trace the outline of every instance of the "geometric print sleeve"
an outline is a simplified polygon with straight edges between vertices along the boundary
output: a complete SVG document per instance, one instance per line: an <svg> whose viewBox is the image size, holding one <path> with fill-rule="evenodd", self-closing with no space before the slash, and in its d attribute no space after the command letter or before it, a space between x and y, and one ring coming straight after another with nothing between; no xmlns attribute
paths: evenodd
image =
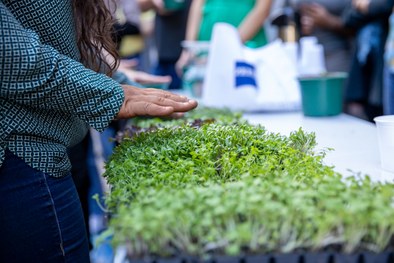
<svg viewBox="0 0 394 263"><path fill-rule="evenodd" d="M85 68L82 64L60 53L52 47L41 43L39 36L33 30L25 29L6 7L0 1L0 96L10 102L30 107L51 110L58 110L68 114L76 115L94 128L101 132L117 114L124 100L123 90L117 82L106 76Z"/></svg>

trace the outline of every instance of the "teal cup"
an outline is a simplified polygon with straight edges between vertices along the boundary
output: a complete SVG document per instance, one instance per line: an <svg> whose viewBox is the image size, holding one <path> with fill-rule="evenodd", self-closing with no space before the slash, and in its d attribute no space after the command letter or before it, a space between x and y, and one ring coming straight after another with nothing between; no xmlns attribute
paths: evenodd
<svg viewBox="0 0 394 263"><path fill-rule="evenodd" d="M303 114L306 116L332 116L339 115L343 110L343 92L344 82L347 77L347 73L343 72L332 72L316 76L304 76L299 78L301 93Z"/></svg>

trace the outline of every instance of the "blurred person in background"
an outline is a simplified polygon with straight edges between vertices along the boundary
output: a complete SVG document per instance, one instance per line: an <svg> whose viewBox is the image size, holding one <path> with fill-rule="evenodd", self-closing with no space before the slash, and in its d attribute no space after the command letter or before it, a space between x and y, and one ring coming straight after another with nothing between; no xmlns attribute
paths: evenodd
<svg viewBox="0 0 394 263"><path fill-rule="evenodd" d="M0 262L89 262L88 241L80 201L71 176L71 166L66 149L77 144L84 138L89 126L100 131L104 130L112 120L130 118L136 116L168 116L193 109L197 106L197 102L189 100L185 97L154 89L143 89L128 85L121 85L103 73L110 75L116 68L117 63L108 63L103 54L107 53L117 59L115 44L111 40L112 18L102 1L82 0L56 0L52 1L38 0L13 1L8 0L0 0L0 7L0 109L0 230L2 237L0 241Z"/></svg>
<svg viewBox="0 0 394 263"><path fill-rule="evenodd" d="M219 22L225 22L237 27L242 41L247 47L256 48L261 47L268 43L267 37L264 30L264 24L270 13L272 0L245 0L241 1L237 0L193 0L190 9L187 25L187 30L185 39L188 41L210 41L214 25ZM190 54L187 50L183 50L180 58L177 63L177 72L181 75L190 58Z"/></svg>
<svg viewBox="0 0 394 263"><path fill-rule="evenodd" d="M383 97L383 113L386 115L394 115L394 8L389 19L389 34L386 42L385 51L385 69L384 76Z"/></svg>
<svg viewBox="0 0 394 263"><path fill-rule="evenodd" d="M177 90L182 89L182 81L175 69L175 65L179 58L182 50L181 43L185 38L186 26L190 7L192 0L177 1L181 3L176 9L168 9L166 6L166 1L162 0L138 0L141 11L153 10L155 11L154 32L154 40L157 51L157 65L154 66L153 74L161 76L171 76L171 82L168 89Z"/></svg>
<svg viewBox="0 0 394 263"><path fill-rule="evenodd" d="M146 84L163 84L171 81L171 77L168 75L153 75L137 69L139 68L139 58L145 47L144 44L144 37L145 33L142 25L141 24L141 13L139 0L106 0L106 5L112 14L115 20L113 35L114 40L117 46L120 58L119 65L116 71L122 73L126 76L116 75L115 73L115 77L120 83L127 82L126 77L131 80L139 83L143 85Z"/></svg>
<svg viewBox="0 0 394 263"><path fill-rule="evenodd" d="M300 36L313 36L317 37L319 44L323 45L325 58L326 66L328 72L349 72L350 64L352 53L352 38L349 30L345 28L342 21L342 17L344 13L349 7L352 0L295 0L294 3L300 16Z"/></svg>
<svg viewBox="0 0 394 263"><path fill-rule="evenodd" d="M384 50L389 28L389 17L392 11L394 0L352 0L352 6L344 17L343 22L346 27L354 31L356 35L355 49L349 74L348 88L346 90L346 110L349 114L371 121L377 116L383 114L383 79L384 57Z"/></svg>
<svg viewBox="0 0 394 263"><path fill-rule="evenodd" d="M137 57L143 46L141 39L142 37L140 28L141 22L140 15L141 17L140 11L137 0L107 0L107 7L111 12L116 21L114 25L114 32L113 34L114 40L117 44L118 50L122 48L119 53L120 57L124 59L128 59L132 58ZM124 43L122 47L122 39ZM129 47L124 47L125 44Z"/></svg>

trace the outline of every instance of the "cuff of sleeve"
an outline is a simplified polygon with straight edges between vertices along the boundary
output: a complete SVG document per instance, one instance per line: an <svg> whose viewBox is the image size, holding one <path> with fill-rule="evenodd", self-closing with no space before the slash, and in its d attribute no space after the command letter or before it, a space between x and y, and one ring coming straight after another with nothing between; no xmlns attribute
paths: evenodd
<svg viewBox="0 0 394 263"><path fill-rule="evenodd" d="M105 90L105 93L100 96L93 102L95 106L91 108L94 110L89 114L91 116L86 116L87 123L93 128L100 132L109 126L110 122L115 119L124 101L124 95L123 90L119 84L115 82L116 83L112 87Z"/></svg>

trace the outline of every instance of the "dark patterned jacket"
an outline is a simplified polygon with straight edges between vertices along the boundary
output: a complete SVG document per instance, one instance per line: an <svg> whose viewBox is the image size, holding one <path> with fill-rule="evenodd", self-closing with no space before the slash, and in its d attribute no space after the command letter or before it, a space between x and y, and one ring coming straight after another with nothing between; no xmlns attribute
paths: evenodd
<svg viewBox="0 0 394 263"><path fill-rule="evenodd" d="M118 83L104 75L96 73L86 68L79 62L79 53L77 48L71 0L0 0L0 167L4 157L4 152L6 148L21 158L32 167L55 176L61 176L70 172L70 163L67 157L66 148L76 144L85 136L89 126L101 131L114 119L124 99L122 88Z"/></svg>

